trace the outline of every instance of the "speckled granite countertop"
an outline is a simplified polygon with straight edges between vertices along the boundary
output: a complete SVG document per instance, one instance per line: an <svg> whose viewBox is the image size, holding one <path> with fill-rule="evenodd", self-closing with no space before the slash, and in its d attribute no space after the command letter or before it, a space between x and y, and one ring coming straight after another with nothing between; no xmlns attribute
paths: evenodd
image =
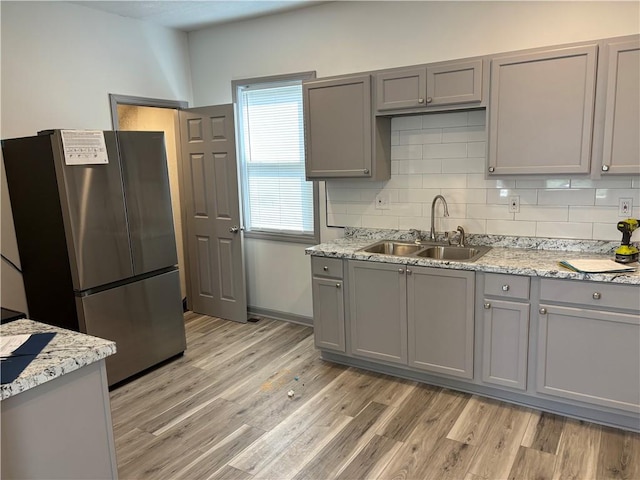
<svg viewBox="0 0 640 480"><path fill-rule="evenodd" d="M405 257L363 252L359 250L381 239L411 240L405 234L389 231L347 231L348 236L305 249L308 255L410 265L533 276L640 285L640 270L631 273L597 274L576 273L559 266L558 262L562 260L585 258L612 259L611 247L615 248L615 242L557 240L547 239L534 241L512 237L469 236L468 245L484 245L493 246L490 251L474 262L447 261L416 257ZM551 248L542 250L541 246ZM639 266L635 263L628 266Z"/></svg>
<svg viewBox="0 0 640 480"><path fill-rule="evenodd" d="M117 352L115 342L72 331L26 319L21 319L0 326L0 336L11 335L56 332L55 336L26 368L14 382L1 386L0 399L5 399L98 361Z"/></svg>

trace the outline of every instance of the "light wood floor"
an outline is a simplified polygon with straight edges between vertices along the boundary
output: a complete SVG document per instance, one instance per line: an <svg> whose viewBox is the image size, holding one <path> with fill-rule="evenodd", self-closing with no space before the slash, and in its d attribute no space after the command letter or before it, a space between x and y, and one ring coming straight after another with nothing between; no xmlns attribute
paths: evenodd
<svg viewBox="0 0 640 480"><path fill-rule="evenodd" d="M187 313L187 350L184 356L110 392L120 479L443 479L477 480L482 479L640 479L640 435L565 418L470 395L333 364L322 360L314 348L312 328L264 319L257 323L239 324ZM294 390L294 398L288 398L287 391Z"/></svg>

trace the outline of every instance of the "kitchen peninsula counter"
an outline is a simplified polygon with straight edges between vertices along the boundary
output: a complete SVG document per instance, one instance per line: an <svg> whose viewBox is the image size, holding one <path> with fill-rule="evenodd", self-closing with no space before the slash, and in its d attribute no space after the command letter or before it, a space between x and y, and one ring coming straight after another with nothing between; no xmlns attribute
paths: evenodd
<svg viewBox="0 0 640 480"><path fill-rule="evenodd" d="M105 358L117 352L114 342L25 319L11 322L0 326L0 336L56 332L54 337L12 383L1 386L1 418L2 478L117 478L117 472L105 362Z"/></svg>
<svg viewBox="0 0 640 480"><path fill-rule="evenodd" d="M472 242L467 242L468 246L481 245L492 246L491 250L474 262L432 259L428 258L367 253L360 250L381 239L406 240L401 234L371 233L365 236L356 236L341 238L305 249L307 255L348 259L462 270L564 279L571 279L636 285L640 285L640 271L626 273L590 274L574 272L559 266L558 262L570 259L613 259L613 254L604 252L610 249L611 242L563 240L546 240L543 244L515 239L506 241L504 237L479 236ZM536 248L526 248L529 244ZM637 263L628 265L639 267Z"/></svg>

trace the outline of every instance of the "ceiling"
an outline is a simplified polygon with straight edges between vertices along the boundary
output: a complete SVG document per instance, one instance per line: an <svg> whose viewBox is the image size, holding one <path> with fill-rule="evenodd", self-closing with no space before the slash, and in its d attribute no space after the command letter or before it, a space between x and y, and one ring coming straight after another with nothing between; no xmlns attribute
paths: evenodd
<svg viewBox="0 0 640 480"><path fill-rule="evenodd" d="M106 12L188 32L214 25L232 22L306 7L326 2L315 0L283 0L279 1L261 0L254 1L244 0L173 0L119 1L74 1L70 2Z"/></svg>

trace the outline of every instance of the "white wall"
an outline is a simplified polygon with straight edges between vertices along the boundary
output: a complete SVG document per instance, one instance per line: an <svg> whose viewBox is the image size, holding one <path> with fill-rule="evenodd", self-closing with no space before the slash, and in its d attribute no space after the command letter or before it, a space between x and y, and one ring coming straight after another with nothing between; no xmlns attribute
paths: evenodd
<svg viewBox="0 0 640 480"><path fill-rule="evenodd" d="M640 11L638 2L429 2L377 2L344 1L325 4L263 18L221 26L190 33L189 38L195 105L207 105L231 102L231 80L302 71L315 70L318 77L461 58L535 47L632 34L640 32ZM309 261L302 253L303 247L296 244L278 245L257 241L247 242L247 277L252 279L249 285L249 305L308 316L312 315ZM321 215L323 240L340 234L334 229L326 229L325 215ZM277 276L269 266L276 264L284 269ZM300 298L301 281L305 282L306 300Z"/></svg>
<svg viewBox="0 0 640 480"><path fill-rule="evenodd" d="M0 138L35 135L38 130L56 128L111 129L109 93L192 102L187 35L170 29L156 27L134 20L63 2L12 2L3 0L0 4L1 30L1 89ZM21 277L3 262L2 267L1 306L26 311L26 304ZM2 227L2 254L19 264L5 175L3 168L1 189Z"/></svg>

